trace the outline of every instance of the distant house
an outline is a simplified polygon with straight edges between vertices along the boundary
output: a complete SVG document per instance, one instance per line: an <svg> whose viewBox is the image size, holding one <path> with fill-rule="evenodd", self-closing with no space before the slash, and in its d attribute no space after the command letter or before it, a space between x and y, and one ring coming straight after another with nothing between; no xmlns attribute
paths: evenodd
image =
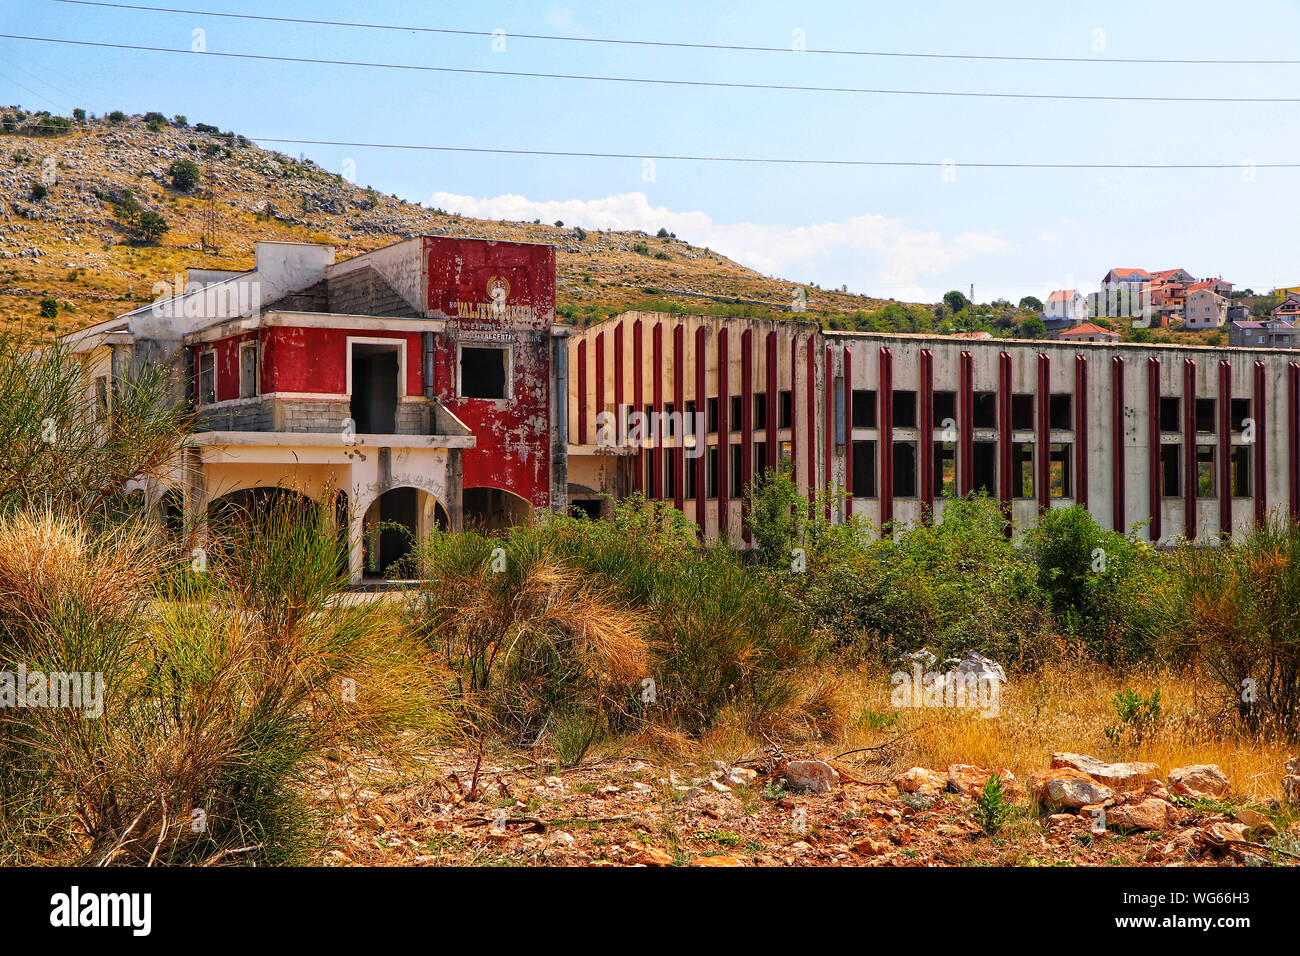
<svg viewBox="0 0 1300 956"><path fill-rule="evenodd" d="M1186 293L1188 284L1194 281L1194 277L1184 269L1177 268L1153 273L1148 293L1148 304L1152 313L1153 325L1168 326L1170 319L1182 319L1186 303Z"/></svg>
<svg viewBox="0 0 1300 956"><path fill-rule="evenodd" d="M1189 286L1184 314L1185 326L1188 330L1202 330L1219 328L1225 323L1228 304L1228 300L1207 283L1199 283L1195 287Z"/></svg>
<svg viewBox="0 0 1300 956"><path fill-rule="evenodd" d="M1058 340L1074 343L1083 342L1096 342L1107 343L1119 341L1119 334L1111 330L1092 323L1084 323L1060 331L1055 335Z"/></svg>
<svg viewBox="0 0 1300 956"><path fill-rule="evenodd" d="M1233 322L1229 327L1229 345L1235 347L1300 348L1300 329L1287 321L1257 321L1249 320Z"/></svg>
<svg viewBox="0 0 1300 956"><path fill-rule="evenodd" d="M1064 322L1083 322L1088 316L1087 301L1081 293L1074 289L1053 291L1049 296L1044 306L1043 317L1045 321Z"/></svg>
<svg viewBox="0 0 1300 956"><path fill-rule="evenodd" d="M1130 289L1148 284L1153 278L1151 274L1145 270L1136 268L1112 268L1103 278L1100 285L1103 292L1118 289L1122 287Z"/></svg>
<svg viewBox="0 0 1300 956"><path fill-rule="evenodd" d="M1300 318L1300 292L1290 292L1282 302L1272 310L1271 315L1274 319L1294 323Z"/></svg>

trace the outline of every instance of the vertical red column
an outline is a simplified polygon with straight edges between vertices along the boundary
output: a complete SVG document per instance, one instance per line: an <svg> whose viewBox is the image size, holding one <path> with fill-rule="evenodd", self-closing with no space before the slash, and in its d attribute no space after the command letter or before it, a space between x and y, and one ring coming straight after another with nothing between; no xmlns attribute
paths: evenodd
<svg viewBox="0 0 1300 956"><path fill-rule="evenodd" d="M1252 412L1254 420L1254 442L1253 451L1255 479L1254 490L1254 514L1256 524L1264 524L1267 520L1267 476L1266 437L1265 425L1266 419L1266 371L1264 362L1256 360L1253 367L1253 384L1254 398Z"/></svg>
<svg viewBox="0 0 1300 956"><path fill-rule="evenodd" d="M892 351L883 347L880 351L879 415L880 493L880 517L882 533L892 535L894 504L893 440Z"/></svg>
<svg viewBox="0 0 1300 956"><path fill-rule="evenodd" d="M1161 390L1161 364L1159 358L1151 357L1148 361L1148 457L1149 509L1151 514L1150 537L1152 541L1159 541L1163 534L1162 523L1161 432L1160 402Z"/></svg>
<svg viewBox="0 0 1300 956"><path fill-rule="evenodd" d="M807 447L807 496L811 503L819 489L816 464L817 456L816 428L817 414L816 387L816 355L817 335L809 334L807 343L806 394L805 412L807 427L806 443Z"/></svg>
<svg viewBox="0 0 1300 956"><path fill-rule="evenodd" d="M1037 358L1038 389L1037 404L1037 445L1035 461L1037 475L1036 482L1037 502L1040 512L1047 510L1050 505L1050 355L1040 352Z"/></svg>
<svg viewBox="0 0 1300 956"><path fill-rule="evenodd" d="M1124 423L1124 358L1117 355L1112 358L1111 366L1112 376L1111 386L1112 400L1112 528L1122 534L1126 531L1125 515L1126 511Z"/></svg>
<svg viewBox="0 0 1300 956"><path fill-rule="evenodd" d="M922 520L928 523L931 519L934 505L935 470L934 443L933 356L931 349L923 349L920 353L919 449L920 475L920 497L924 506Z"/></svg>
<svg viewBox="0 0 1300 956"><path fill-rule="evenodd" d="M853 471L853 445L852 438L853 420L852 397L852 362L851 351L846 345L843 351L843 381L841 398L844 408L844 439L846 510L846 515L853 514L853 492L854 488Z"/></svg>
<svg viewBox="0 0 1300 956"><path fill-rule="evenodd" d="M778 415L779 401L779 391L777 336L774 330L768 333L766 339L766 427L765 431L766 447L766 468L775 472L778 466L779 456L780 433Z"/></svg>
<svg viewBox="0 0 1300 956"><path fill-rule="evenodd" d="M624 408L624 339L623 322L619 321L614 330L613 353L614 375L614 410L618 431L618 442L621 446L627 440L627 419Z"/></svg>
<svg viewBox="0 0 1300 956"><path fill-rule="evenodd" d="M833 377L832 370L833 360L831 348L828 344L825 348L824 362L825 376L823 393L824 397L824 477L822 485L828 491L825 509L826 520L831 519L832 511L830 491L832 487L832 460L834 435L833 398Z"/></svg>
<svg viewBox="0 0 1300 956"><path fill-rule="evenodd" d="M674 408L681 422L674 435L676 451L673 456L673 472L674 506L679 511L684 510L684 490L685 437L688 426L685 417L684 363L684 328L679 322L673 330L673 354Z"/></svg>
<svg viewBox="0 0 1300 956"><path fill-rule="evenodd" d="M960 396L958 464L959 474L959 491L962 496L968 495L974 490L973 448L973 404L974 400L973 375L973 354L964 350L960 357Z"/></svg>
<svg viewBox="0 0 1300 956"><path fill-rule="evenodd" d="M637 319L633 324L633 392L631 404L633 413L644 413L644 366L643 343L643 324L641 319ZM633 492L649 493L644 484L645 466L644 442L639 442L634 461ZM646 437L642 431L642 438Z"/></svg>
<svg viewBox="0 0 1300 956"><path fill-rule="evenodd" d="M797 335L791 335L790 374L791 407L790 428L791 467L792 479L799 488L798 463L799 459L798 450L798 394L796 386L799 354Z"/></svg>
<svg viewBox="0 0 1300 956"><path fill-rule="evenodd" d="M651 432L652 446L650 457L652 473L648 495L651 499L663 500L663 445L666 438L662 424L663 402L663 386L665 373L663 361L663 322L656 322L652 332L652 359L653 365L652 400L656 423Z"/></svg>
<svg viewBox="0 0 1300 956"><path fill-rule="evenodd" d="M705 537L707 492L706 483L706 473L708 453L707 407L708 403L706 379L707 358L706 349L706 328L701 325L696 328L694 361L695 367L694 392L696 415L704 417L704 427L695 428L694 438L698 457L694 460L695 476L695 515L701 538Z"/></svg>
<svg viewBox="0 0 1300 956"><path fill-rule="evenodd" d="M1222 359L1219 363L1218 453L1219 457L1219 490L1220 530L1221 534L1230 536L1233 528L1231 481L1232 475L1231 411L1232 391L1232 370L1230 361Z"/></svg>
<svg viewBox="0 0 1300 956"><path fill-rule="evenodd" d="M741 503L742 537L746 544L752 540L747 522L749 505L748 500L753 479L754 456L753 451L754 373L753 360L754 356L752 328L746 328L741 335L742 344L741 475L742 498Z"/></svg>
<svg viewBox="0 0 1300 956"><path fill-rule="evenodd" d="M1185 454L1184 469L1185 486L1184 505L1184 535L1189 540L1194 540L1196 536L1197 522L1197 501L1196 406L1196 365L1193 359L1184 359L1184 450Z"/></svg>
<svg viewBox="0 0 1300 956"><path fill-rule="evenodd" d="M587 341L583 339L578 342L577 371L577 424L578 440L579 444L585 444L587 439Z"/></svg>
<svg viewBox="0 0 1300 956"><path fill-rule="evenodd" d="M718 407L717 499L719 539L727 540L729 489L728 479L730 450L729 431L728 354L728 330L724 325L718 333Z"/></svg>
<svg viewBox="0 0 1300 956"><path fill-rule="evenodd" d="M1293 521L1300 518L1300 364L1291 361L1288 365L1288 412L1287 445L1286 451L1289 468L1289 513Z"/></svg>
<svg viewBox="0 0 1300 956"><path fill-rule="evenodd" d="M596 335L594 343L595 408L597 417L596 424L598 430L600 425L599 414L606 410L606 390L604 348L604 331Z"/></svg>
<svg viewBox="0 0 1300 956"><path fill-rule="evenodd" d="M1001 503L1009 516L1012 497L1012 416L1011 412L1013 379L1012 374L1012 360L1010 354L1004 351L999 353L999 396L998 401L1000 480L999 485Z"/></svg>
<svg viewBox="0 0 1300 956"><path fill-rule="evenodd" d="M1075 485L1077 502L1086 509L1088 505L1088 405L1087 375L1088 369L1087 356L1076 354L1075 361L1074 419L1075 429Z"/></svg>

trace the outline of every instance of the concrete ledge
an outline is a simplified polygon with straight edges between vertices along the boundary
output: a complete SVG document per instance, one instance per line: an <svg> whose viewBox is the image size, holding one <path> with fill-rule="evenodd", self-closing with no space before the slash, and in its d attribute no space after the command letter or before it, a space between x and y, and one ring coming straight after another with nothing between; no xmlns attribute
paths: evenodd
<svg viewBox="0 0 1300 956"><path fill-rule="evenodd" d="M341 432L229 431L210 431L190 435L186 444L201 446L290 448L295 447L354 449L363 448L472 448L476 446L476 438L472 435L357 434L345 438Z"/></svg>

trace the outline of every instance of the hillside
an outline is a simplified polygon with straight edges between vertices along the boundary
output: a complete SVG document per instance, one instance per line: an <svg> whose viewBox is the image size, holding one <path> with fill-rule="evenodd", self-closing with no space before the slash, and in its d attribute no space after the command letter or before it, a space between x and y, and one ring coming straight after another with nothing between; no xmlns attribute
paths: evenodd
<svg viewBox="0 0 1300 956"><path fill-rule="evenodd" d="M256 239L333 242L341 259L421 233L554 243L558 250L558 303L561 316L580 324L647 302L670 303L697 311L744 308L759 314L786 308L794 282L758 273L708 249L639 232L587 231L550 224L476 220L433 210L356 185L314 163L259 148L238 135L151 114L66 121L9 107L0 109L0 329L36 339L99 322L152 299L151 286L187 268L250 269ZM816 315L843 316L880 308L883 300L808 287L808 311ZM131 230L132 215L157 212L169 227L156 243L142 244ZM190 158L201 168L202 182L187 191L174 187L168 169L174 161ZM42 315L42 299L58 302L56 316L48 302ZM213 248L203 248L205 226Z"/></svg>

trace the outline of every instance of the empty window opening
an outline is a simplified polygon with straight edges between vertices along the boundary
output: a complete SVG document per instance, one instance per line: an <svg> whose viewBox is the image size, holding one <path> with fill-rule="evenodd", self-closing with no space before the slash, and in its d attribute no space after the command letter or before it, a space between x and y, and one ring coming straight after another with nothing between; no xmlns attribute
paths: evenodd
<svg viewBox="0 0 1300 956"><path fill-rule="evenodd" d="M913 428L917 426L917 393L913 390L893 390L893 423L896 427L905 428Z"/></svg>
<svg viewBox="0 0 1300 956"><path fill-rule="evenodd" d="M739 499L743 498L745 491L744 475L742 469L744 448L739 444L731 444L729 448L730 473L729 477L730 487L730 498Z"/></svg>
<svg viewBox="0 0 1300 956"><path fill-rule="evenodd" d="M779 392L779 399L778 403L779 409L778 427L784 429L792 427L793 417L793 393L789 390L783 390Z"/></svg>
<svg viewBox="0 0 1300 956"><path fill-rule="evenodd" d="M953 445L940 442L934 442L934 484L933 493L936 498L953 498L957 496L956 469L956 449Z"/></svg>
<svg viewBox="0 0 1300 956"><path fill-rule="evenodd" d="M854 427L869 428L877 427L877 394L875 390L854 390L852 394L852 423Z"/></svg>
<svg viewBox="0 0 1300 956"><path fill-rule="evenodd" d="M1034 396L1030 394L1017 394L1012 396L1012 430L1032 430L1034 426Z"/></svg>
<svg viewBox="0 0 1300 956"><path fill-rule="evenodd" d="M1233 398L1231 402L1231 430L1235 433L1245 432L1246 422L1251 416L1251 400L1244 398Z"/></svg>
<svg viewBox="0 0 1300 956"><path fill-rule="evenodd" d="M1231 495L1235 498L1248 498L1252 496L1251 483L1251 461L1250 446L1242 445L1232 447L1231 462L1231 478L1232 482Z"/></svg>
<svg viewBox="0 0 1300 956"><path fill-rule="evenodd" d="M904 498L913 498L917 496L917 442L894 442L893 447L893 488L895 497Z"/></svg>
<svg viewBox="0 0 1300 956"><path fill-rule="evenodd" d="M933 395L933 426L943 428L950 419L955 427L957 418L956 405L956 393L951 391L935 391Z"/></svg>
<svg viewBox="0 0 1300 956"><path fill-rule="evenodd" d="M1170 498L1181 497L1181 446L1174 444L1162 444L1160 454L1161 484L1161 493L1163 497Z"/></svg>
<svg viewBox="0 0 1300 956"><path fill-rule="evenodd" d="M396 414L399 383L399 351L397 346L356 344L352 348L352 388L350 400L350 414L358 434L392 434L396 428Z"/></svg>
<svg viewBox="0 0 1300 956"><path fill-rule="evenodd" d="M1197 487L1197 497L1212 497L1215 493L1215 445L1198 445L1196 451Z"/></svg>
<svg viewBox="0 0 1300 956"><path fill-rule="evenodd" d="M707 465L705 477L706 498L710 500L717 499L719 471L719 451L717 446L710 446L707 451Z"/></svg>
<svg viewBox="0 0 1300 956"><path fill-rule="evenodd" d="M763 477L768 470L767 457L767 452L768 444L765 440L761 442L755 442L753 448L753 465L752 474L757 477Z"/></svg>
<svg viewBox="0 0 1300 956"><path fill-rule="evenodd" d="M972 467L973 491L991 497L996 496L997 464L997 447L994 441L974 441L972 445Z"/></svg>
<svg viewBox="0 0 1300 956"><path fill-rule="evenodd" d="M1050 445L1049 466L1049 496L1053 498L1066 499L1072 497L1071 481L1072 477L1071 463L1072 455L1072 445L1064 443L1054 443Z"/></svg>
<svg viewBox="0 0 1300 956"><path fill-rule="evenodd" d="M683 497L686 499L694 499L697 494L697 484L696 480L698 459L689 458L684 462L685 466L683 472Z"/></svg>
<svg viewBox="0 0 1300 956"><path fill-rule="evenodd" d="M753 422L752 426L754 430L765 430L767 426L767 397L765 392L756 392L753 397L754 401Z"/></svg>
<svg viewBox="0 0 1300 956"><path fill-rule="evenodd" d="M578 499L570 499L570 513L578 517L584 517L591 520L596 520L601 517L602 499L586 499L580 498Z"/></svg>
<svg viewBox="0 0 1300 956"><path fill-rule="evenodd" d="M460 369L460 393L462 397L482 399L504 399L508 397L507 386L508 350L504 348L484 347L462 347Z"/></svg>
<svg viewBox="0 0 1300 956"><path fill-rule="evenodd" d="M872 440L852 442L853 456L852 460L853 474L852 498L873 498L877 496L876 483L876 442Z"/></svg>
<svg viewBox="0 0 1300 956"><path fill-rule="evenodd" d="M1050 396L1049 409L1050 428L1056 430L1073 430L1073 413L1072 396L1068 394L1058 394Z"/></svg>
<svg viewBox="0 0 1300 956"><path fill-rule="evenodd" d="M1176 397L1161 397L1160 402L1160 428L1163 433L1176 433L1182 431L1182 426L1180 418L1180 399Z"/></svg>
<svg viewBox="0 0 1300 956"><path fill-rule="evenodd" d="M1215 413L1216 400L1212 398L1198 398L1195 405L1196 431L1200 433L1216 433Z"/></svg>
<svg viewBox="0 0 1300 956"><path fill-rule="evenodd" d="M719 399L716 397L707 398L707 425L709 434L717 434L719 427L719 418L720 410Z"/></svg>
<svg viewBox="0 0 1300 956"><path fill-rule="evenodd" d="M981 429L991 429L997 427L997 398L995 392L974 392L973 397L972 422L974 428Z"/></svg>
<svg viewBox="0 0 1300 956"><path fill-rule="evenodd" d="M1034 448L1032 444L1016 442L1011 445L1012 486L1011 493L1014 498L1025 499L1034 497Z"/></svg>
<svg viewBox="0 0 1300 956"><path fill-rule="evenodd" d="M738 432L742 430L743 404L743 396L736 395L730 397L730 408L729 412L730 418L728 425L731 432Z"/></svg>

